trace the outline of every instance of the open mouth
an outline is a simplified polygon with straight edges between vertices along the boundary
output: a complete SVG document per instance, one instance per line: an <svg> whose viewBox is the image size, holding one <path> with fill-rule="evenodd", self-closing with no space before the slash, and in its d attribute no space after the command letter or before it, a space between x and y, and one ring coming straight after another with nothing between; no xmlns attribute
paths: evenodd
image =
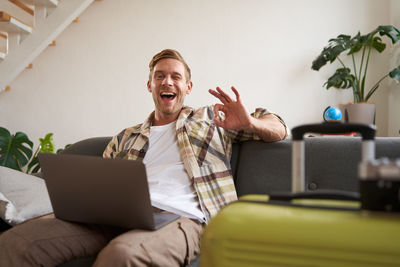
<svg viewBox="0 0 400 267"><path fill-rule="evenodd" d="M171 92L162 92L160 95L162 99L164 99L173 100L176 96L176 94Z"/></svg>

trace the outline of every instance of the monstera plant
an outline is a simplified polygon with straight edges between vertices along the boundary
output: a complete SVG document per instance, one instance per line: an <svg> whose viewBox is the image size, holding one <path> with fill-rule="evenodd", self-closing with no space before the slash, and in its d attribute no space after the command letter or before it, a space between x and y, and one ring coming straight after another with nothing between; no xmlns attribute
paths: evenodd
<svg viewBox="0 0 400 267"><path fill-rule="evenodd" d="M24 132L18 132L13 135L6 129L0 126L0 166L8 167L16 170L23 171L23 167L27 165L26 173L35 173L39 171L40 167L37 156L39 152L46 153L54 153L54 148L55 148L52 137L54 135L51 133L47 134L44 138L39 138L40 143L34 154L33 151L33 143Z"/></svg>
<svg viewBox="0 0 400 267"><path fill-rule="evenodd" d="M24 167L29 161L32 156L32 152L33 144L25 133L19 132L12 136L7 129L0 127L0 166L5 166L17 170L22 171L22 167Z"/></svg>
<svg viewBox="0 0 400 267"><path fill-rule="evenodd" d="M388 77L392 78L399 82L400 78L400 65L391 70L390 72L382 76L373 86L366 90L366 77L372 51L376 51L380 53L385 50L386 44L382 42L382 38L379 36L390 38L392 45L399 41L400 37L400 31L393 26L380 26L366 35L361 35L359 31L354 37L342 34L330 40L328 46L323 49L321 53L312 63L312 69L317 71L328 62L333 63L337 59L340 66L332 76L327 81L324 85L327 89L334 87L340 89L352 88L355 103L363 102L367 102L377 89L382 81ZM352 68L346 66L339 56L346 51L346 55L351 57ZM354 55L361 52L358 63Z"/></svg>

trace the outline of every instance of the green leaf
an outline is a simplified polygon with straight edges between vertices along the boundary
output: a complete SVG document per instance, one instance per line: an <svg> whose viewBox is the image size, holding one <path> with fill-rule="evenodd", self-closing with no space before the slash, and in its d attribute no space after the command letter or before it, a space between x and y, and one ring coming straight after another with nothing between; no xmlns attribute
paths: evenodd
<svg viewBox="0 0 400 267"><path fill-rule="evenodd" d="M357 35L352 38L351 37L350 44L350 50L348 53L348 55L350 55L357 52L361 50L367 41L368 39L368 37L359 35L361 34L358 31Z"/></svg>
<svg viewBox="0 0 400 267"><path fill-rule="evenodd" d="M39 172L41 168L39 164L39 162L34 168L31 173L35 173Z"/></svg>
<svg viewBox="0 0 400 267"><path fill-rule="evenodd" d="M389 74L389 76L398 82L400 82L400 64L399 66L392 70Z"/></svg>
<svg viewBox="0 0 400 267"><path fill-rule="evenodd" d="M328 46L324 48L320 55L312 62L312 69L317 71L329 61L330 63L334 62L339 55L344 51L350 48L350 39L351 37L347 35L340 35L336 38L332 39L329 40L329 42Z"/></svg>
<svg viewBox="0 0 400 267"><path fill-rule="evenodd" d="M43 138L39 138L40 144L40 152L45 153L54 153L55 149L55 146L52 138L53 134L54 133L49 133L45 136L44 140Z"/></svg>
<svg viewBox="0 0 400 267"><path fill-rule="evenodd" d="M37 156L35 156L28 165L28 168L27 173L37 173L40 169L39 161ZM33 168L33 169L31 172L30 170Z"/></svg>
<svg viewBox="0 0 400 267"><path fill-rule="evenodd" d="M386 44L381 41L383 40L379 37L374 37L371 42L371 46L374 48L380 53L385 50L386 46Z"/></svg>
<svg viewBox="0 0 400 267"><path fill-rule="evenodd" d="M312 63L312 67L311 67L312 69L317 71L323 66L327 63L327 62L326 58L322 55L318 56Z"/></svg>
<svg viewBox="0 0 400 267"><path fill-rule="evenodd" d="M25 156L25 153L21 152L23 151L19 149L16 149L13 154L12 157L14 158L18 158L19 160L18 159L18 164L21 168L27 164L29 160L30 159Z"/></svg>
<svg viewBox="0 0 400 267"><path fill-rule="evenodd" d="M355 81L355 77L351 72L349 68L340 68L336 70L336 71L328 80L324 85L328 90L330 87L334 87L340 89L346 89L352 87L353 87Z"/></svg>
<svg viewBox="0 0 400 267"><path fill-rule="evenodd" d="M67 144L67 145L64 146L66 147L58 149L56 152L58 154L62 153L62 152L70 146L71 146L71 144Z"/></svg>
<svg viewBox="0 0 400 267"><path fill-rule="evenodd" d="M359 51L363 48L363 44L361 43L357 43L355 44L354 44L352 48L350 50L348 54L349 55L355 53Z"/></svg>
<svg viewBox="0 0 400 267"><path fill-rule="evenodd" d="M394 26L389 25L385 26L379 26L377 29L377 30L382 37L384 35L390 38L392 42L392 44L395 44L398 40L399 42L400 36L400 31L396 28Z"/></svg>
<svg viewBox="0 0 400 267"><path fill-rule="evenodd" d="M4 146L8 145L9 141L10 137L11 139L11 135L10 133L7 129L0 127L0 154Z"/></svg>
<svg viewBox="0 0 400 267"><path fill-rule="evenodd" d="M26 134L18 131L15 135L11 135L7 129L0 127L0 166L5 166L17 170L19 170L27 164L32 155L33 143L29 139Z"/></svg>

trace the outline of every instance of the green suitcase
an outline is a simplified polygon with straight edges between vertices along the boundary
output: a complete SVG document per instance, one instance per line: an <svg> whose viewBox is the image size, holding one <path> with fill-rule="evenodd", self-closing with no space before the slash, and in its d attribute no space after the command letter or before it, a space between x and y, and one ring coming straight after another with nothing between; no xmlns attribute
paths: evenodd
<svg viewBox="0 0 400 267"><path fill-rule="evenodd" d="M213 219L205 229L202 239L200 265L205 267L242 266L400 266L400 214L375 212L356 210L360 202L308 199L293 201L291 206L279 203L268 203L268 196L248 195L226 207Z"/></svg>
<svg viewBox="0 0 400 267"><path fill-rule="evenodd" d="M296 152L294 146L293 157L293 180L298 179L292 183L292 193L287 194L255 195L248 195L222 209L210 222L205 229L201 242L201 248L200 267L248 266L400 266L400 213L361 209L358 193L342 192L304 192L304 176L296 174L303 171L304 162L301 150ZM374 157L374 152L369 144L363 144L363 161L367 161ZM339 132L344 130L332 130L328 125L328 129L315 131ZM364 138L363 143L370 141L371 134L364 134L370 137ZM350 131L359 131L360 129L351 126Z"/></svg>

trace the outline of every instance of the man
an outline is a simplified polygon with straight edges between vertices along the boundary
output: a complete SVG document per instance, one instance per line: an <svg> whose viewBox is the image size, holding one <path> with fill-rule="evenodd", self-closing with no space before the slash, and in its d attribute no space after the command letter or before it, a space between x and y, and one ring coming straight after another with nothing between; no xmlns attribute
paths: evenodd
<svg viewBox="0 0 400 267"><path fill-rule="evenodd" d="M286 135L286 129L282 120L278 117L263 110L258 110L253 117L249 115L241 100L239 93L233 86L232 90L236 96L236 101L218 87L208 91L223 103L195 110L184 106L185 97L192 91L191 73L190 69L178 51L167 49L155 55L149 65L150 71L147 87L153 98L155 110L143 124L126 129L113 138L104 153L104 157L123 158L144 161L149 175L149 183L152 205L158 209L178 214L182 216L177 222L175 228L161 229L158 234L147 232L148 239L157 234L157 239L153 241L137 241L133 232L125 234L115 239L100 253L96 266L107 266L101 263L120 262L122 253L128 256L123 259L124 262L133 262L139 266L138 257L144 264L152 264L166 253L171 254L155 264L163 266L178 266L191 259L199 250L199 242L201 231L200 223L208 222L223 206L237 199L230 168L231 145L233 141L261 138L268 142L282 140ZM178 235L183 231L184 236L169 243L169 237ZM179 223L185 223L185 229L180 229ZM159 242L163 243L164 250L159 248ZM142 255L137 254L145 244L146 248L141 250Z"/></svg>
<svg viewBox="0 0 400 267"><path fill-rule="evenodd" d="M143 160L148 176L152 204L156 212L171 212L182 216L179 219L156 231L133 230L122 233L116 229L105 227L75 224L50 218L33 220L16 229L9 249L15 256L9 256L8 267L14 263L31 266L49 266L61 263L69 259L99 253L93 266L181 266L190 262L199 252L199 242L203 226L225 205L237 199L230 166L232 142L254 139L262 139L268 142L283 140L287 134L284 122L276 115L260 109L250 116L243 104L239 92L232 87L237 100L233 99L220 88L208 91L223 103L196 109L184 106L185 97L192 91L191 73L190 69L180 54L176 50L166 49L154 56L149 65L150 71L147 87L153 98L155 105L155 109L144 123L126 129L112 139L104 152L104 157ZM41 235L31 235L29 228L45 233ZM51 233L42 230L51 228Z"/></svg>

